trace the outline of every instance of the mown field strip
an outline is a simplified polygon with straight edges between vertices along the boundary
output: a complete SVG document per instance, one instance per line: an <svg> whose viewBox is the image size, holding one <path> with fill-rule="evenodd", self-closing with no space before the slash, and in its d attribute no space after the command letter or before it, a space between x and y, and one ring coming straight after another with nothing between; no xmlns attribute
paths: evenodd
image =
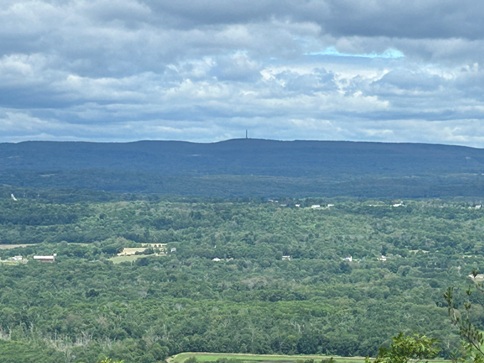
<svg viewBox="0 0 484 363"><path fill-rule="evenodd" d="M366 359L363 357L346 357L330 356L308 355L263 355L249 354L227 353L200 353L186 352L188 353L183 353L173 356L168 359L168 363L183 363L186 359L194 357L196 358L198 362L213 362L219 359L224 359L236 360L240 362L264 362L295 363L299 361L303 361L313 359L315 363L319 363L324 359L328 359L332 357L336 363L363 363ZM449 360L441 360L437 359L428 361L432 363L449 363Z"/></svg>

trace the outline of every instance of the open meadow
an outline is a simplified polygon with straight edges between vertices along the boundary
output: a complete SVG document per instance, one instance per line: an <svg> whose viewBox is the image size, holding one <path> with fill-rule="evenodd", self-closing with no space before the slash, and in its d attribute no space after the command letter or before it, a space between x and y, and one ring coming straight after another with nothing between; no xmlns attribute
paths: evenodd
<svg viewBox="0 0 484 363"><path fill-rule="evenodd" d="M317 363L329 361L332 357L334 363L364 363L365 359L364 357L348 357L332 356L310 355L270 355L223 353L213 353L187 352L178 354L167 359L168 363L183 363L188 359L195 358L197 362L203 363L229 360L232 363L270 363L274 362L279 363ZM433 359L427 361L430 363L449 363L451 360Z"/></svg>

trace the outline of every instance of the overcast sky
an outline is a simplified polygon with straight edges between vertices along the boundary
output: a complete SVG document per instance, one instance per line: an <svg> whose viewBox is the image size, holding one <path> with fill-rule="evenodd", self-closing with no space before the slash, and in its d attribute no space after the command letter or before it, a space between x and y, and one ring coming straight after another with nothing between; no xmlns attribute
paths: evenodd
<svg viewBox="0 0 484 363"><path fill-rule="evenodd" d="M208 142L244 137L247 128L250 137L286 140L303 139L441 143L484 147L484 2L473 0L154 0L34 0L0 0L0 142L44 140L128 141L150 139Z"/></svg>

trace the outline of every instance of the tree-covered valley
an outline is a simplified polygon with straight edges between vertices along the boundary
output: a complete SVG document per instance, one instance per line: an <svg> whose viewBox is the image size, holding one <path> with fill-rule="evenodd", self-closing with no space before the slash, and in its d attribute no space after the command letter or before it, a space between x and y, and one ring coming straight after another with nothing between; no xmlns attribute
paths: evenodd
<svg viewBox="0 0 484 363"><path fill-rule="evenodd" d="M161 362L173 354L190 351L373 356L399 332L426 334L438 340L441 355L449 358L460 345L458 331L448 316L448 302L442 297L448 286L466 287L470 272L482 266L484 216L481 208L484 191L484 155L481 149L443 145L305 141L282 142L271 140L241 139L208 144L152 141L125 143L28 142L0 145L0 362L71 362L98 363L105 358L144 363ZM484 320L480 294L472 294L474 324L482 328ZM465 306L466 298L455 291L455 307Z"/></svg>
<svg viewBox="0 0 484 363"><path fill-rule="evenodd" d="M236 139L213 143L194 143L174 141L143 141L128 143L44 142L0 143L0 185L7 187L9 193L22 193L33 188L41 197L46 190L56 190L54 197L82 201L106 192L217 198L258 198L344 196L363 198L407 198L478 197L484 194L484 149L445 145L320 141L285 141L250 139Z"/></svg>
<svg viewBox="0 0 484 363"><path fill-rule="evenodd" d="M152 196L106 197L107 201L52 201L27 193L25 198L4 193L0 203L0 240L4 248L0 250L0 361L5 362L96 362L105 357L132 362L157 362L179 352L194 351L375 356L379 347L400 331L426 334L438 339L442 355L448 357L458 346L459 339L447 315L447 307L442 296L447 286L465 286L473 269L482 266L484 216L479 199L425 200L289 198L276 200L262 199L249 200L161 198ZM124 263L114 257L124 249L149 244L165 244L164 254L150 248ZM35 261L33 255L54 255L57 259L52 264ZM475 322L482 325L484 310L476 303ZM14 256L22 256L22 261L13 261Z"/></svg>

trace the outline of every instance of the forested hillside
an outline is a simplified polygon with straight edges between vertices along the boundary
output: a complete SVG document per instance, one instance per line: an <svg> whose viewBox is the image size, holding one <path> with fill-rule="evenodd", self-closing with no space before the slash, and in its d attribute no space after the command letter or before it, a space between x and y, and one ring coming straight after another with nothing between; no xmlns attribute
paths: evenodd
<svg viewBox="0 0 484 363"><path fill-rule="evenodd" d="M137 363L161 362L170 355L187 351L344 355L375 355L379 347L400 331L426 334L439 339L442 355L449 357L459 341L447 315L446 303L442 296L447 286L466 286L470 271L483 265L484 150L440 145L250 140L246 139L207 144L172 142L141 142L124 144L31 142L0 145L0 361L30 363L98 362L105 357ZM474 321L483 329L484 313L478 303ZM55 263L41 263L38 256L46 256ZM481 296L472 295L473 302L480 302ZM457 305L464 301L456 294Z"/></svg>
<svg viewBox="0 0 484 363"><path fill-rule="evenodd" d="M4 244L30 244L22 247L0 250L0 360L5 362L15 349L22 362L95 362L106 356L131 362L157 362L179 352L194 351L350 355L374 355L378 347L399 331L423 333L439 339L443 354L448 356L459 341L447 317L443 292L448 285L465 287L471 270L482 266L484 213L477 203L454 200L361 200L291 199L268 201L150 200L65 203L6 197L0 200L0 241ZM138 247L145 243L166 243L165 254L151 249L130 258L114 257L126 247ZM51 255L56 253L56 262L48 264L33 260L33 255ZM483 320L482 309L475 316L479 325Z"/></svg>
<svg viewBox="0 0 484 363"><path fill-rule="evenodd" d="M406 197L482 196L484 191L484 150L457 146L414 144L394 144L347 142L301 141L290 142L267 140L239 139L215 143L201 144L184 142L146 141L131 143L28 142L13 144L0 144L0 183L10 187L13 192L21 190L16 188L27 187L95 191L214 197L273 197L288 196L299 197L312 196Z"/></svg>

